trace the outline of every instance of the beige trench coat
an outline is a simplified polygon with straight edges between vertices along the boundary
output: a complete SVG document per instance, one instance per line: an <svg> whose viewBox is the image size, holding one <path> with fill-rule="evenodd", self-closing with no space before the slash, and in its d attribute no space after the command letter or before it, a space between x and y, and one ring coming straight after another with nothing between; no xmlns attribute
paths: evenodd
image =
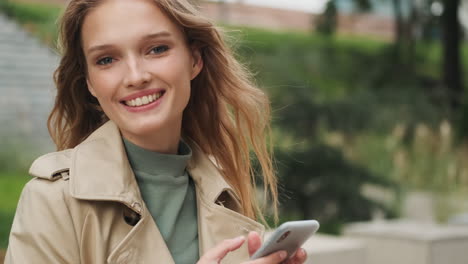
<svg viewBox="0 0 468 264"><path fill-rule="evenodd" d="M37 159L30 168L30 174L35 177L25 187L21 195L10 236L5 263L9 264L18 263L50 264L79 263L85 264L98 263L153 263L170 264L174 261L154 221L141 197L137 183L128 161L118 128L113 122L109 121L97 130L87 139L75 148L45 155ZM222 240L248 234L250 230L263 234L264 230L262 225L240 214L240 205L238 197L222 177L213 163L196 145L191 143L193 154L188 166L188 170L196 185L200 256ZM241 249L230 253L222 263L238 263L249 258L247 248L244 244Z"/></svg>

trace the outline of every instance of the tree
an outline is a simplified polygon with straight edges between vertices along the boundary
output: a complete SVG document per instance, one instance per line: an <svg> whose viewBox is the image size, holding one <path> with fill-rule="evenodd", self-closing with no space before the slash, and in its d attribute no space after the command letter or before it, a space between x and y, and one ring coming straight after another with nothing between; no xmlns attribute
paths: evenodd
<svg viewBox="0 0 468 264"><path fill-rule="evenodd" d="M463 84L461 70L461 55L460 46L462 34L461 26L459 21L458 12L460 5L460 0L444 0L444 11L442 15L443 47L443 79L448 91L450 105L454 111L458 110L462 104Z"/></svg>
<svg viewBox="0 0 468 264"><path fill-rule="evenodd" d="M392 0L395 28L395 35L394 44L395 46L394 51L395 55L394 57L398 64L399 61L400 62L403 56L405 47L405 24L403 16L402 8L402 4L401 0Z"/></svg>
<svg viewBox="0 0 468 264"><path fill-rule="evenodd" d="M324 13L320 16L319 17L316 22L316 30L321 33L325 35L329 36L335 33L337 25L337 9L335 1L329 1L326 6Z"/></svg>
<svg viewBox="0 0 468 264"><path fill-rule="evenodd" d="M280 150L276 151L276 158L281 161L278 166L281 177L281 186L284 190L283 195L288 198L280 200L283 210L289 215L297 215L299 219L317 219L322 223L320 228L323 232L336 234L340 233L340 228L343 223L370 220L373 213L377 210L384 212L386 216L391 217L395 216L393 210L386 205L375 201L364 196L361 191L364 185L370 184L387 189L396 190L396 186L383 178L371 173L366 169L352 163L344 157L341 151L323 144L316 144L306 150L297 150L286 153Z"/></svg>
<svg viewBox="0 0 468 264"><path fill-rule="evenodd" d="M319 16L317 20L313 19L314 23L316 23L316 27L317 31L324 34L329 36L334 34L336 30L337 25L338 15L337 0L329 0L325 8L324 13ZM370 0L353 0L354 5L359 12L363 12L371 10L372 6Z"/></svg>
<svg viewBox="0 0 468 264"><path fill-rule="evenodd" d="M338 234L343 223L370 220L373 213L377 210L384 212L387 217L392 217L396 214L391 205L379 203L364 196L361 191L363 186L370 185L394 192L397 196L399 191L397 185L383 177L348 159L344 154L342 149L320 142L319 130L321 126L349 135L364 130L373 112L368 107L355 100L350 104L340 102L332 103L319 103L310 98L310 87L290 89L279 97L271 97L276 105L287 105L275 119L275 125L281 128L282 132L296 142L302 142L293 149L278 146L275 150L275 157L280 178L280 199L282 215L290 218L281 220L304 219L317 219L322 223L321 228L322 232ZM291 101L295 104L287 103Z"/></svg>

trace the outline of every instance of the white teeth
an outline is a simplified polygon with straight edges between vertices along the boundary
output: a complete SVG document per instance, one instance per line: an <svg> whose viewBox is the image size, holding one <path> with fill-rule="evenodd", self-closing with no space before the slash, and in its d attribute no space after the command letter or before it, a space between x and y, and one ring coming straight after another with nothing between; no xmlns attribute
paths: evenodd
<svg viewBox="0 0 468 264"><path fill-rule="evenodd" d="M142 99L140 98L136 98L136 106L141 106L142 104Z"/></svg>
<svg viewBox="0 0 468 264"><path fill-rule="evenodd" d="M141 97L127 101L125 101L126 106L137 107L151 103L155 101L161 97L162 95L162 93L156 93L158 94L154 94Z"/></svg>
<svg viewBox="0 0 468 264"><path fill-rule="evenodd" d="M142 97L142 103L146 105L147 104L149 103L149 100L147 96L143 96L145 97Z"/></svg>

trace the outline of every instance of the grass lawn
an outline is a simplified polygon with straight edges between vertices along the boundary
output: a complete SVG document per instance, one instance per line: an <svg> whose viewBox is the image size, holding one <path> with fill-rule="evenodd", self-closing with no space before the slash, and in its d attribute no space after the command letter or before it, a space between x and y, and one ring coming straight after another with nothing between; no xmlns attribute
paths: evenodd
<svg viewBox="0 0 468 264"><path fill-rule="evenodd" d="M26 182L32 178L25 172L0 172L0 261L1 259L1 249L7 247L8 237L15 212L17 203L22 189Z"/></svg>

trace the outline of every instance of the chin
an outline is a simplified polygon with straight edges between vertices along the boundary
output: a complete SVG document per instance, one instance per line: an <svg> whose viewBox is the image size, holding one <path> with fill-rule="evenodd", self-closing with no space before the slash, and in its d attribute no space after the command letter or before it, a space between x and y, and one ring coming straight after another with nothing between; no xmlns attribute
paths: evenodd
<svg viewBox="0 0 468 264"><path fill-rule="evenodd" d="M130 133L136 136L142 136L156 133L162 129L162 128L167 126L163 125L168 123L161 120L144 120L146 121L136 122L130 122L125 126Z"/></svg>

